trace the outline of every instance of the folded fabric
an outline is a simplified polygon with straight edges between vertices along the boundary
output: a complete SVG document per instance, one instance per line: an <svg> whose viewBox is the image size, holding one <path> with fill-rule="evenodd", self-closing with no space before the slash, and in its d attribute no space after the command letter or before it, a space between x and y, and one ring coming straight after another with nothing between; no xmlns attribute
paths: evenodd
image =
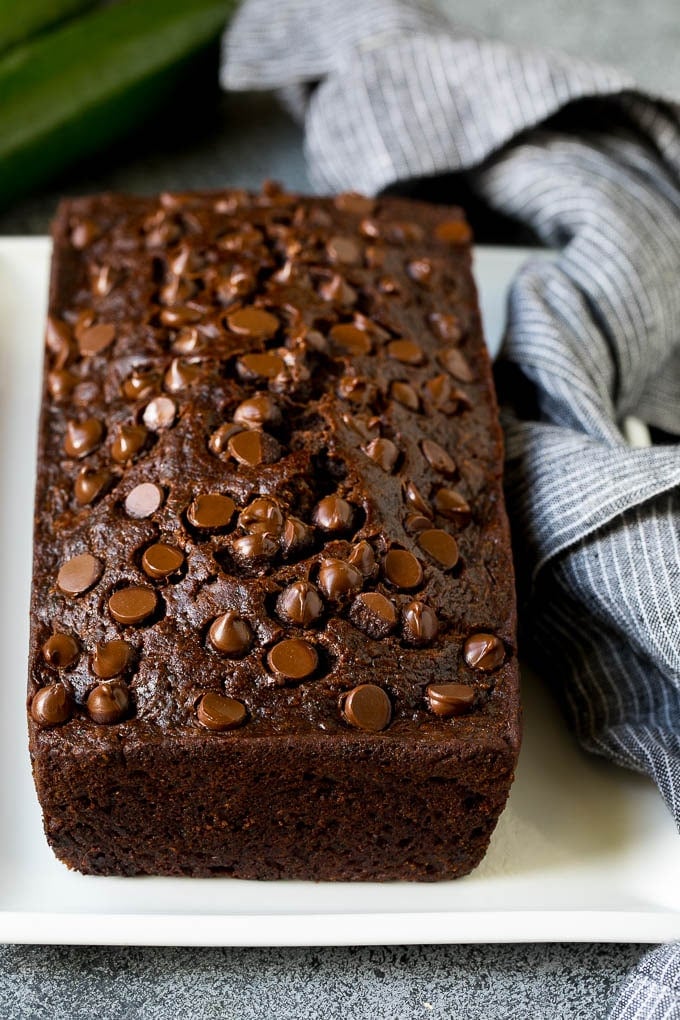
<svg viewBox="0 0 680 1020"><path fill-rule="evenodd" d="M531 228L558 256L527 263L512 286L507 334L498 373L506 437L506 482L521 588L522 650L552 683L583 746L653 778L680 827L680 212L680 104L644 95L621 73L554 52L523 51L459 31L429 5L395 0L281 0L246 0L225 37L221 84L230 89L277 87L303 125L311 178L318 189L375 192L400 182L457 173L487 206ZM670 1017L668 1002L680 1008L677 987L680 954L669 948L651 977L626 985L613 1016ZM638 450L628 444L623 423L633 414L664 441Z"/></svg>

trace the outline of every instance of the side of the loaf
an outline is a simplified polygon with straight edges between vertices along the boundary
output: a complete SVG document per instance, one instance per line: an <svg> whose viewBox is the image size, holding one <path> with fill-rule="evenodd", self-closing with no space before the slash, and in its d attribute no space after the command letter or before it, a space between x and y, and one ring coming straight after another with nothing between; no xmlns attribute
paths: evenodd
<svg viewBox="0 0 680 1020"><path fill-rule="evenodd" d="M49 841L65 863L89 873L225 874L256 878L425 879L457 877L480 861L509 790L519 746L519 711L512 562L502 496L502 441L470 263L470 235L460 211L352 195L307 200L272 188L255 197L242 192L133 198L103 196L64 203L56 220L37 484L28 709L33 769Z"/></svg>

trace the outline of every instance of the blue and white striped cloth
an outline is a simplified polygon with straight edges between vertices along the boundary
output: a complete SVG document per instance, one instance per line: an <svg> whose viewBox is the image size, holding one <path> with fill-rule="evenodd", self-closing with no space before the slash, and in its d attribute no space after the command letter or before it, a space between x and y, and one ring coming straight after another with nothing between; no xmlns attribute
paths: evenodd
<svg viewBox="0 0 680 1020"><path fill-rule="evenodd" d="M560 250L555 261L530 261L515 280L511 293L508 331L498 375L505 406L507 493L523 586L522 649L554 684L579 738L587 748L652 777L680 826L680 104L644 95L620 72L553 52L522 50L460 32L426 3L393 0L245 0L224 40L222 83L228 89L276 87L303 124L310 174L318 190L358 190L373 194L397 182L447 173L465 175L465 182L489 207L530 227L544 243ZM654 951L626 984L611 1016L620 1020L680 1017L680 953L675 946ZM637 449L628 442L626 422L633 415L665 441ZM532 410L517 398L530 392ZM451 202L456 200L456 179L451 179Z"/></svg>

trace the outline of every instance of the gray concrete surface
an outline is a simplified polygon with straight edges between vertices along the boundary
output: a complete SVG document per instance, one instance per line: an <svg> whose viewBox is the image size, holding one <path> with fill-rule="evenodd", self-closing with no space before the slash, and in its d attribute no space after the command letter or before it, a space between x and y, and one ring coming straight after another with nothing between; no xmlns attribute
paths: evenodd
<svg viewBox="0 0 680 1020"><path fill-rule="evenodd" d="M393 948L225 950L5 946L0 949L0 1020L107 1018L273 1018L281 1020L310 1018L480 1020L593 1020L604 1017L625 973L636 964L646 947L631 945L495 945ZM255 187L271 176L296 189L308 187L301 148L301 133L268 95L208 98L202 117L175 116L130 144L123 145L0 215L0 233L44 233L59 196L102 189L153 191L165 188L216 187L227 184ZM645 87L680 96L680 13L675 0L539 0L440 0L457 21L513 42L555 47L626 67Z"/></svg>

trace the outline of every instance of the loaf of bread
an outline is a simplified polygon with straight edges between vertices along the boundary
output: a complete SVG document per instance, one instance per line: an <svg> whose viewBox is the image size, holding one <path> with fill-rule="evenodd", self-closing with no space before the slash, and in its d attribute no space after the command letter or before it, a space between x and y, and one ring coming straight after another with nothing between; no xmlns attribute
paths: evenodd
<svg viewBox="0 0 680 1020"><path fill-rule="evenodd" d="M64 201L56 215L37 482L28 703L31 759L48 842L66 865L89 874L222 875L253 879L438 880L465 875L481 860L512 783L520 739L515 600L509 536L502 495L502 438L471 268L470 231L459 209L348 194L326 199L289 195L271 184L258 196L239 191L135 197L107 195Z"/></svg>

